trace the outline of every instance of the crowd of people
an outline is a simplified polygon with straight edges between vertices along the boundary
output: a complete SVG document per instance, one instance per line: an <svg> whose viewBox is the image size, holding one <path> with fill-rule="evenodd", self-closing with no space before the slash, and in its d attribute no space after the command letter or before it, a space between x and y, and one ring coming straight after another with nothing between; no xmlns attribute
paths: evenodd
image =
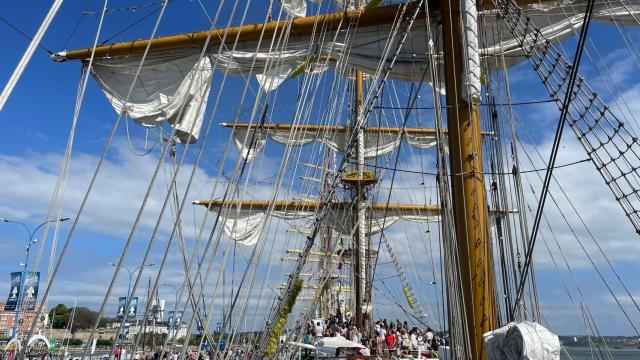
<svg viewBox="0 0 640 360"><path fill-rule="evenodd" d="M333 316L324 320L310 320L307 325L304 342L312 345L318 338L341 336L364 347L359 353L363 355L380 356L398 356L415 354L419 351L422 356L430 357L436 354L441 347L445 345L445 340L441 334L428 327L421 329L414 326L410 328L407 321L401 322L397 319L395 322L382 319L374 323L370 332L363 332L354 325L353 319L348 314L344 316Z"/></svg>

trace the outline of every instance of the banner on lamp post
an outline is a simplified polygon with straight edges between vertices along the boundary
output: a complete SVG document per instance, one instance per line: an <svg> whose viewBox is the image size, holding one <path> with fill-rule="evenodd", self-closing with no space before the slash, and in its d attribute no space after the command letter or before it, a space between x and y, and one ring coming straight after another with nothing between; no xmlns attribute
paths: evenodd
<svg viewBox="0 0 640 360"><path fill-rule="evenodd" d="M40 272L25 272L24 287L24 296L21 308L30 311L35 310L38 295L39 287Z"/></svg>
<svg viewBox="0 0 640 360"><path fill-rule="evenodd" d="M136 318L138 306L138 297L133 297L130 302L129 305L127 312L127 320L134 321Z"/></svg>
<svg viewBox="0 0 640 360"><path fill-rule="evenodd" d="M119 319L123 319L125 315L126 309L127 297L119 297L119 302L117 314L117 318Z"/></svg>
<svg viewBox="0 0 640 360"><path fill-rule="evenodd" d="M22 283L22 272L12 272L10 275L10 290L9 295L6 302L5 309L7 311L15 311L17 307L18 300L21 293Z"/></svg>

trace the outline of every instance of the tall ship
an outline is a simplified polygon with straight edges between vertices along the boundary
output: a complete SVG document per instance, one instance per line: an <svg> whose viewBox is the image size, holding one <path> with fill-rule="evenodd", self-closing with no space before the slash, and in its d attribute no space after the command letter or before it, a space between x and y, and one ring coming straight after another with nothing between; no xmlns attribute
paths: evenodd
<svg viewBox="0 0 640 360"><path fill-rule="evenodd" d="M564 290L597 359L613 358L588 305L589 294L581 292L562 247L576 247L637 336L640 311L636 297L589 228L567 187L585 185L558 181L557 172L577 168L595 173L607 195L592 202L612 204L610 217L625 217L627 237L640 233L640 143L638 138L637 105L621 94L593 40L605 31L623 42L637 77L640 6L639 0L474 0L424 1L339 0L215 1L203 7L211 28L182 34L163 35L162 20L181 3L164 0L150 4L148 38L101 44L104 15L114 10L106 0L94 15L100 21L93 43L82 49L55 51L50 58L61 66L82 68L71 132L47 218L61 214L77 124L89 85L96 83L116 113L96 167L87 171L88 187L63 233L58 220L46 225L52 251L37 313L46 314L47 299L60 280L59 270L92 201L107 158L123 128L132 151L154 165L128 236L115 246L120 250L88 338L97 337L101 318L108 317L116 300L115 284L128 263L139 267L121 304L123 312L140 298L138 334L156 327L160 287L175 283L174 329L154 342L152 351L160 356L271 359L306 357L347 358L556 359L569 354L554 331L553 309L546 308L539 295L550 288L540 284L535 266L552 263L560 275ZM149 355L143 336L120 337L135 326L123 314L116 323L119 335L107 354L119 357L123 348L138 358ZM31 327L14 338L16 358L28 358L29 340L37 333L35 316ZM563 158L563 144L569 141L582 151L578 158ZM526 115L544 107L544 121ZM573 235L557 235L556 226L568 227ZM78 356L89 356L92 344L86 343ZM527 73L527 86L513 78ZM580 66L586 61L603 65L599 68ZM144 221L151 224L149 232L139 230Z"/></svg>

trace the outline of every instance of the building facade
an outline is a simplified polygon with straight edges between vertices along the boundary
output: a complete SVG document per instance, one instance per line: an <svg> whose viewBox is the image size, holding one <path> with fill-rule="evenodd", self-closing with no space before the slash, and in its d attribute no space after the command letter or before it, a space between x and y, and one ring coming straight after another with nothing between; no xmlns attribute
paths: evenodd
<svg viewBox="0 0 640 360"><path fill-rule="evenodd" d="M0 302L0 338L7 339L11 338L13 329L16 312L14 311L5 311L5 303ZM36 310L26 310L21 312L19 329L18 331L23 333L28 331L36 314ZM43 324L43 319L39 318L36 323L35 332L37 333L41 328ZM36 305L36 309L40 306L39 305Z"/></svg>

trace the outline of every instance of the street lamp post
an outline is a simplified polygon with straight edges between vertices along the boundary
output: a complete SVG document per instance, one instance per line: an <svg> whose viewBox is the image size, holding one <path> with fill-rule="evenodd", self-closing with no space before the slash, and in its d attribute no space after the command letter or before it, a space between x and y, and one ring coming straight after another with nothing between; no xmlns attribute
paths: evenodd
<svg viewBox="0 0 640 360"><path fill-rule="evenodd" d="M23 301L24 293L25 280L27 272L30 249L37 241L34 237L38 230L43 226L49 223L58 221L62 222L71 219L66 217L64 218L48 220L38 225L32 230L25 224L21 222L0 218L0 221L7 223L12 223L21 225L27 232L29 241L28 242L25 253L25 262L20 264L22 268L20 283L20 290L18 294L18 298L16 303L16 307L12 332L13 337L17 338L18 324L20 320L20 314Z"/></svg>
<svg viewBox="0 0 640 360"><path fill-rule="evenodd" d="M179 324L176 325L178 326L174 326L176 321L177 319L177 313L178 297L179 293L178 289L175 285L164 283L162 283L161 286L170 287L174 290L175 294L174 309L174 313L172 321L174 324L170 323L169 326L171 331L171 327L175 327L175 335L176 337L179 329Z"/></svg>
<svg viewBox="0 0 640 360"><path fill-rule="evenodd" d="M131 284L132 278L136 271L137 271L146 266L150 267L155 265L154 263L150 263L148 264L144 264L137 267L132 270L131 270L127 267L123 265L121 267L125 269L129 274L128 288L127 295L127 299L129 299L131 291ZM117 264L113 262L112 261L111 265L115 267Z"/></svg>
<svg viewBox="0 0 640 360"><path fill-rule="evenodd" d="M133 275L139 270L145 267L150 267L155 265L153 262L148 264L144 264L136 267L132 270L122 264L121 267L125 269L129 274L128 286L127 295L127 299L124 304L128 303L131 304L131 283ZM127 321L128 313L128 309L124 309L124 316L122 321L125 322ZM118 344L120 336L119 332L116 340L116 344ZM112 261L110 264L115 267L118 265Z"/></svg>

